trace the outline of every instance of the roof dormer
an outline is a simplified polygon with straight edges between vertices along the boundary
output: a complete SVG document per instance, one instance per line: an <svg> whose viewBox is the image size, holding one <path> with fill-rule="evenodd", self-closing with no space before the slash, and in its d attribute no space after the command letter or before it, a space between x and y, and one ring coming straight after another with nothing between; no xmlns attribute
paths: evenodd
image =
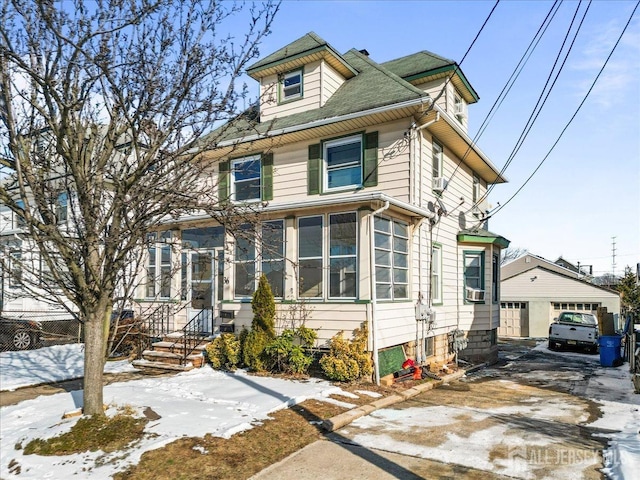
<svg viewBox="0 0 640 480"><path fill-rule="evenodd" d="M266 121L271 119L322 107L337 89L347 80L359 73L332 47L315 33L311 32L264 58L248 68L247 72L251 77L260 82L260 122Z"/></svg>

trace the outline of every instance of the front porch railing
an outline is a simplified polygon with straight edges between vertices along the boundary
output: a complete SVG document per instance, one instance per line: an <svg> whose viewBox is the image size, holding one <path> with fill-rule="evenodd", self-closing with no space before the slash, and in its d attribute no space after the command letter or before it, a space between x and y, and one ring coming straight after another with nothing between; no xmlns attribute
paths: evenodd
<svg viewBox="0 0 640 480"><path fill-rule="evenodd" d="M203 339L212 334L212 331L209 331L209 326L213 327L214 313L213 308L209 308L199 311L183 328L183 347L182 352L181 365L185 365L189 356L194 352Z"/></svg>

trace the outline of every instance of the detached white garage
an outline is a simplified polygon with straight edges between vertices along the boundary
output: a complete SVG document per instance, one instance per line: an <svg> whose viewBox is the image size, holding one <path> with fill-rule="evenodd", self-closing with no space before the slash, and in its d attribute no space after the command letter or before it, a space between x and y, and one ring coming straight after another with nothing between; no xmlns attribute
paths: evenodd
<svg viewBox="0 0 640 480"><path fill-rule="evenodd" d="M564 310L580 311L594 313L598 307L606 307L609 313L620 314L620 298L617 292L596 285L538 264L517 272L510 272L502 277L501 282L499 336L522 337L547 337L550 323Z"/></svg>

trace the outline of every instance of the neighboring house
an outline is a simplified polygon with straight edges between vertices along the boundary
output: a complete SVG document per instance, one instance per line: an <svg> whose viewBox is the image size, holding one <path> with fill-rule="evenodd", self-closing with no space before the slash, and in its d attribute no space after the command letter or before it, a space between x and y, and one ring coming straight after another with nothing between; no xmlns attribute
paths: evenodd
<svg viewBox="0 0 640 480"><path fill-rule="evenodd" d="M137 302L176 302L176 327L191 321L233 324L236 332L252 323L251 299L260 273L266 274L275 293L280 319L297 310L297 319L318 330L320 347L341 330L347 336L364 322L369 327L372 356L389 347L403 345L421 361L442 363L452 361L454 333L466 335L467 345L460 358L488 360L497 358L497 330L499 323L499 262L501 249L508 246L508 240L481 228L487 185L507 181L467 135L467 106L479 98L455 62L424 51L378 65L365 51L351 50L342 54L312 32L250 66L247 73L260 84L261 103L224 129L216 149L203 154L217 183L220 202L254 206L261 220L241 227L245 235L236 238L204 214L178 220L150 238L146 288L140 290ZM251 127L251 135L233 133Z"/></svg>
<svg viewBox="0 0 640 480"><path fill-rule="evenodd" d="M499 335L513 337L547 337L550 323L564 310L581 311L595 314L598 307L606 307L609 313L618 315L620 311L620 298L617 292L593 284L585 280L584 275L538 256L527 254L504 265L501 269L500 326Z"/></svg>

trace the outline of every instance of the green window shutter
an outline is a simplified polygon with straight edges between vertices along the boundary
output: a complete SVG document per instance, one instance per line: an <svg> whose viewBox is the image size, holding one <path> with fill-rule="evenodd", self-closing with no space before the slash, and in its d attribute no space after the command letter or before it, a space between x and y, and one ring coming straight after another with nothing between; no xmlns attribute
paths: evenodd
<svg viewBox="0 0 640 480"><path fill-rule="evenodd" d="M219 202L222 204L229 202L229 179L230 161L222 161L219 165L218 192Z"/></svg>
<svg viewBox="0 0 640 480"><path fill-rule="evenodd" d="M316 195L320 193L320 176L321 168L320 170L321 158L321 144L314 144L308 146L308 195Z"/></svg>
<svg viewBox="0 0 640 480"><path fill-rule="evenodd" d="M364 151L363 174L363 183L365 187L372 186L376 186L378 182L378 132L376 131L365 134L364 139Z"/></svg>
<svg viewBox="0 0 640 480"><path fill-rule="evenodd" d="M266 153L261 156L261 171L262 195L261 199L264 201L269 201L273 200L273 153Z"/></svg>

